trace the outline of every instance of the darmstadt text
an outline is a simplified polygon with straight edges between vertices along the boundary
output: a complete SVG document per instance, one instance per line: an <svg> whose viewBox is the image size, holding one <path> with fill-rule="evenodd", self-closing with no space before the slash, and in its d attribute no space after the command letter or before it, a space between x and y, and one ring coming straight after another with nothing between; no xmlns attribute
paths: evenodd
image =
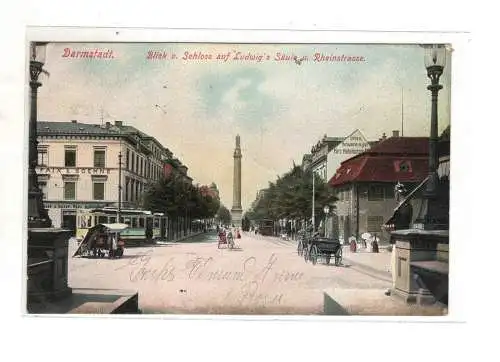
<svg viewBox="0 0 500 362"><path fill-rule="evenodd" d="M113 50L103 49L91 49L93 50L81 49L77 50L70 48L64 48L62 56L64 58L84 58L95 59L93 58L100 59L109 59L114 58Z"/></svg>

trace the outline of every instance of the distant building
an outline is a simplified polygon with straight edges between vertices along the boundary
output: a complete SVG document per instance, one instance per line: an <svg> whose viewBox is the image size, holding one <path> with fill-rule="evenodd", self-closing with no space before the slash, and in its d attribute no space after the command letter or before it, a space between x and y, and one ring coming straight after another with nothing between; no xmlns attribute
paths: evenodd
<svg viewBox="0 0 500 362"><path fill-rule="evenodd" d="M215 188L213 187L215 184L213 182L211 186L203 185L199 186L199 190L201 195L205 197L208 196L212 198L213 199L219 199L219 194L217 189L215 185Z"/></svg>
<svg viewBox="0 0 500 362"><path fill-rule="evenodd" d="M304 171L309 169L310 166L312 161L312 155L310 154L305 154L304 156L303 154L302 164L302 168Z"/></svg>
<svg viewBox="0 0 500 362"><path fill-rule="evenodd" d="M332 178L343 161L366 151L370 149L371 145L364 136L361 131L357 129L345 138L332 149L330 151L327 155L326 162L326 176L325 180L328 180Z"/></svg>
<svg viewBox="0 0 500 362"><path fill-rule="evenodd" d="M358 154L365 151L375 144L380 141L368 141L358 129L346 137L329 137L326 135L311 148L311 153L303 156L302 167L305 170L312 170L322 178L325 182L331 178L335 173L341 162Z"/></svg>
<svg viewBox="0 0 500 362"><path fill-rule="evenodd" d="M311 161L308 168L320 176L323 180L327 181L327 167L328 169L327 161L327 157L330 152L344 140L344 137L329 137L325 134L323 138L315 145L311 148Z"/></svg>
<svg viewBox="0 0 500 362"><path fill-rule="evenodd" d="M160 144L155 138L145 134L134 127L126 126L119 120L114 123L96 124L81 123L74 120L70 122L45 122L41 121L37 123L38 141L38 164L36 169L40 187L43 193L44 204L55 227L76 228L76 210L80 208L94 208L108 206L116 206L118 202L119 170L119 152L122 156L121 179L121 190L122 208L131 208L140 205L143 193L149 183L156 182L163 174L165 161L172 158L172 152Z"/></svg>
<svg viewBox="0 0 500 362"><path fill-rule="evenodd" d="M399 182L409 189L413 189L426 178L428 170L428 137L401 137L395 132L392 137L380 140L368 150L342 162L335 174L328 182L335 190L339 199L336 204L336 210L331 222L331 227L334 235L345 241L352 235L359 236L365 232L376 233L384 240L388 242L389 236L387 232L382 233L382 226L390 218L398 204L395 195L395 185Z"/></svg>
<svg viewBox="0 0 500 362"><path fill-rule="evenodd" d="M192 183L193 179L188 175L188 170L187 166L183 165L179 159L171 157L169 157L163 160L163 177L168 179L171 175L175 174L183 177L184 181L187 183Z"/></svg>

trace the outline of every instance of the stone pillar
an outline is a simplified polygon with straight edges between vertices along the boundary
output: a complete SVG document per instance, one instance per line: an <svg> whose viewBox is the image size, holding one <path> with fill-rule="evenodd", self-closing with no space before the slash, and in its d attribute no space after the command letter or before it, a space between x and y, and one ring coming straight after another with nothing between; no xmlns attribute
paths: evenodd
<svg viewBox="0 0 500 362"><path fill-rule="evenodd" d="M394 231L391 235L391 242L395 248L395 253L393 261L393 294L402 297L407 303L430 304L436 302L436 297L441 300L443 295L448 295L448 248L449 238L447 230L434 230L410 229ZM446 290L442 290L444 286Z"/></svg>
<svg viewBox="0 0 500 362"><path fill-rule="evenodd" d="M43 303L51 303L62 299L71 295L72 291L68 286L68 241L73 231L55 228L32 228L28 230L28 263L27 270L28 274L27 287L27 308L29 313L33 305Z"/></svg>
<svg viewBox="0 0 500 362"><path fill-rule="evenodd" d="M234 162L233 187L233 205L231 211L231 215L232 219L231 223L237 227L241 228L242 224L242 217L241 194L241 159L242 157L240 145L240 137L238 134L236 137L236 145L233 156Z"/></svg>

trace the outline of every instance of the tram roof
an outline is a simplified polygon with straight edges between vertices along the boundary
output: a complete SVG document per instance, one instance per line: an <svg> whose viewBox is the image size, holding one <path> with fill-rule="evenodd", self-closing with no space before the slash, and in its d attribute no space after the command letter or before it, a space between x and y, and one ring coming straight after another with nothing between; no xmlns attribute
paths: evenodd
<svg viewBox="0 0 500 362"><path fill-rule="evenodd" d="M137 214L152 215L151 211L146 210L128 209L121 209L120 212L122 214ZM117 213L117 208L111 208L105 207L103 208L95 208L90 210L90 212L98 212L113 213Z"/></svg>

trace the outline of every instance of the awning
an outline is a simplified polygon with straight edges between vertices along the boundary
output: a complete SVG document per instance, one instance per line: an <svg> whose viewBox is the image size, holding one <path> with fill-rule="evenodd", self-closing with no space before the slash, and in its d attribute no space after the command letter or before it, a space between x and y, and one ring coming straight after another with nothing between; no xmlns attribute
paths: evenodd
<svg viewBox="0 0 500 362"><path fill-rule="evenodd" d="M394 210L393 214L384 224L384 226L394 225L394 219L396 214L401 208L404 205L411 200L416 193L423 188L429 178L429 176L428 176L419 184L408 194L404 200L402 200Z"/></svg>
<svg viewBox="0 0 500 362"><path fill-rule="evenodd" d="M448 156L440 158L438 168L437 170L438 176L441 180L444 177L448 177L449 179L450 173L450 158L451 157Z"/></svg>

